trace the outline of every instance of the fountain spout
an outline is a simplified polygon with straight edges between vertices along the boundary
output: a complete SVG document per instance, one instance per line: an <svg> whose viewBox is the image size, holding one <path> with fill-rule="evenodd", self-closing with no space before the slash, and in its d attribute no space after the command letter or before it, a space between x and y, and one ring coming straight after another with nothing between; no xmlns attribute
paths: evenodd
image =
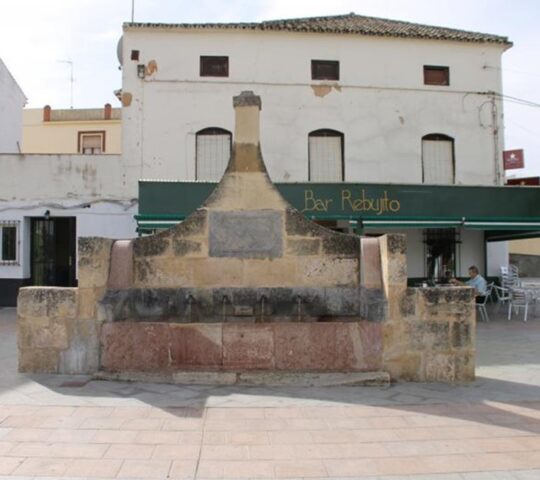
<svg viewBox="0 0 540 480"><path fill-rule="evenodd" d="M298 321L301 321L302 317L302 304L303 300L301 296L297 294L296 299L297 309Z"/></svg>

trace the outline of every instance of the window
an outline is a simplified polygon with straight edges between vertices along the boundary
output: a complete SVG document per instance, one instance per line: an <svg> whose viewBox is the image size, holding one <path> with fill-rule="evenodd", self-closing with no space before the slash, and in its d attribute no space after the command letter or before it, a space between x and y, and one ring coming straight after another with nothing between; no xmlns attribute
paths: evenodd
<svg viewBox="0 0 540 480"><path fill-rule="evenodd" d="M9 221L7 222L0 222L0 264L17 264L18 260L18 222L14 221Z"/></svg>
<svg viewBox="0 0 540 480"><path fill-rule="evenodd" d="M196 169L195 176L197 180L212 181L219 181L223 175L228 164L231 154L231 143L232 135L229 131L219 128L206 128L196 133Z"/></svg>
<svg viewBox="0 0 540 480"><path fill-rule="evenodd" d="M455 184L454 140L450 137L442 134L430 134L422 137L422 177L423 183L432 184Z"/></svg>
<svg viewBox="0 0 540 480"><path fill-rule="evenodd" d="M450 227L449 229L428 229L424 230L424 242L426 250L427 276L429 279L443 281L456 276L457 269L456 256L456 246L460 244L459 231Z"/></svg>
<svg viewBox="0 0 540 480"><path fill-rule="evenodd" d="M88 154L100 154L105 152L105 131L90 131L86 132L78 132L78 149L79 153Z"/></svg>
<svg viewBox="0 0 540 480"><path fill-rule="evenodd" d="M200 76L219 77L229 77L229 58L226 56L200 56Z"/></svg>
<svg viewBox="0 0 540 480"><path fill-rule="evenodd" d="M308 139L308 177L309 181L320 181L324 182L343 181L344 177L343 134L337 131L326 129L320 129L310 133Z"/></svg>
<svg viewBox="0 0 540 480"><path fill-rule="evenodd" d="M339 61L321 60L311 60L311 78L314 80L339 80Z"/></svg>
<svg viewBox="0 0 540 480"><path fill-rule="evenodd" d="M449 67L443 66L430 66L424 65L424 85L436 85L449 86Z"/></svg>

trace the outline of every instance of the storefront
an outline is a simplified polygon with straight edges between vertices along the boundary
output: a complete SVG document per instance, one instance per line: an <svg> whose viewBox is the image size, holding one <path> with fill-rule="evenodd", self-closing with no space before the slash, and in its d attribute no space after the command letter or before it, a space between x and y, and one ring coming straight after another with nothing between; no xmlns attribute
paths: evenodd
<svg viewBox="0 0 540 480"><path fill-rule="evenodd" d="M275 185L287 201L306 216L334 229L364 235L377 235L388 232L406 232L408 240L408 270L411 281L422 278L440 280L450 275L465 276L470 265L476 264L485 275L496 275L500 265L507 263L506 239L540 237L540 187L448 186L392 184L324 183L279 183ZM202 204L215 187L214 183L161 181L139 181L139 213L136 217L139 235L170 227L181 221Z"/></svg>

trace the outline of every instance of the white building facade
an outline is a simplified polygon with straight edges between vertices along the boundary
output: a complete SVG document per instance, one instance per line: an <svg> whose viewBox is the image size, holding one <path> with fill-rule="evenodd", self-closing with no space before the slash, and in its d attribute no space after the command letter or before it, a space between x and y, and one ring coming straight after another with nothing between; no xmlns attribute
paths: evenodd
<svg viewBox="0 0 540 480"><path fill-rule="evenodd" d="M0 153L16 153L21 151L22 135L22 118L24 105L26 104L26 98L22 90L13 77L1 59L0 60Z"/></svg>
<svg viewBox="0 0 540 480"><path fill-rule="evenodd" d="M273 182L320 182L502 186L503 117L501 95L501 55L512 44L504 37L350 15L245 24L125 24L121 47L123 70L123 151L127 161L140 164L143 178L189 181L218 181L226 165L232 136L233 114L230 100L242 90L252 90L262 98L261 143L267 168ZM407 228L410 277L443 276L442 270L452 270L452 274L466 275L469 264L478 264L484 274L489 269L483 231L454 228L447 240L440 240L441 232L426 232L426 228ZM441 261L435 273L425 257L432 255L426 245L443 241L453 243L452 259ZM490 257L498 258L487 273L495 274L501 261L507 256L504 244L490 245ZM384 227L370 229L371 235L389 230Z"/></svg>

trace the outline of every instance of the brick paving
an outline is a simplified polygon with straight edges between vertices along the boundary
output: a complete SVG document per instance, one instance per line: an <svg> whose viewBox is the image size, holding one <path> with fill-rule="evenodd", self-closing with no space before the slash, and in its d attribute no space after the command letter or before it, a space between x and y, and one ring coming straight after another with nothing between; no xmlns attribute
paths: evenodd
<svg viewBox="0 0 540 480"><path fill-rule="evenodd" d="M183 386L95 381L85 377L41 375L21 375L16 372L16 345L13 308L0 310L0 479L201 479L306 479L427 480L540 479L540 318L532 317L528 323L504 321L502 313L491 312L492 322L478 325L478 380L468 385L400 384L386 388L372 387L288 388Z"/></svg>

